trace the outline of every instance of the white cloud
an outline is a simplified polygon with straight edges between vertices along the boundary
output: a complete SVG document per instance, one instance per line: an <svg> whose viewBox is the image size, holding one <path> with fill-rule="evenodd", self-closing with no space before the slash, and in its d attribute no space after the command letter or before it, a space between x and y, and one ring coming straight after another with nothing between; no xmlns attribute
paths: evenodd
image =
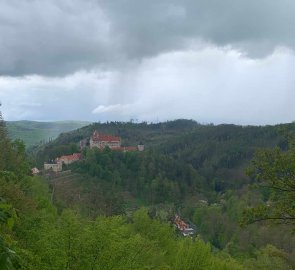
<svg viewBox="0 0 295 270"><path fill-rule="evenodd" d="M123 104L113 104L115 105L110 105L104 106L106 105L100 105L93 110L92 113L95 114L112 113L124 114L124 112L125 112L129 109L131 105L129 104L121 105Z"/></svg>
<svg viewBox="0 0 295 270"><path fill-rule="evenodd" d="M195 47L191 46L185 50L164 53L140 62L129 62L123 68L112 71L97 69L90 72L79 72L63 78L50 78L39 76L31 76L22 78L0 77L0 99L3 103L4 117L9 120L14 120L24 118L46 120L81 119L95 121L108 121L112 120L125 121L132 118L144 121L153 121L180 118L191 118L201 122L249 124L270 124L293 121L295 117L295 109L293 105L295 80L293 73L295 66L295 56L293 51L283 48L279 48L266 58L253 60L236 51L229 47L221 48L211 46Z"/></svg>

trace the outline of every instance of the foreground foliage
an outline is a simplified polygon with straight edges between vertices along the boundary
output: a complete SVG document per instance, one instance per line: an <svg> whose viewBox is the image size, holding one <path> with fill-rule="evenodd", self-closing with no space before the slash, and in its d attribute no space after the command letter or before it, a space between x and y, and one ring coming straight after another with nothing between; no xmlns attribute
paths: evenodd
<svg viewBox="0 0 295 270"><path fill-rule="evenodd" d="M257 152L253 161L252 162L252 166L249 171L249 174L256 178L257 182L257 187L263 190L266 202L248 210L247 212L248 223L266 220L270 220L278 223L291 224L295 224L295 148L291 147L288 151L282 151L281 149L277 148L266 150L261 150Z"/></svg>

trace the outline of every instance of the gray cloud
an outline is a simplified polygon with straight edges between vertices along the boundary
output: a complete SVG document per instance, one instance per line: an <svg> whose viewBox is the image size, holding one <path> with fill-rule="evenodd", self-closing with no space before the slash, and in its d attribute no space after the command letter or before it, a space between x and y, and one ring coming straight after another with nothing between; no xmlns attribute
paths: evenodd
<svg viewBox="0 0 295 270"><path fill-rule="evenodd" d="M47 78L39 76L30 76L22 78L0 77L0 98L3 102L3 116L9 120L25 119L42 120L56 120L73 119L97 121L127 121L133 118L142 121L164 121L168 119L183 118L195 119L202 122L249 124L271 124L294 121L295 117L295 109L294 104L295 94L294 90L295 80L293 74L295 67L295 57L293 52L282 48L265 58L252 60L244 57L237 51L220 49L216 47L209 47L202 50L196 50L169 52L144 60L134 68L113 72L106 72L102 70L97 70L90 72L80 72L61 78Z"/></svg>
<svg viewBox="0 0 295 270"><path fill-rule="evenodd" d="M126 61L138 61L164 53L188 48L191 43L212 44L219 46L231 46L242 51L250 57L261 57L270 54L276 46L285 46L293 49L295 45L295 38L293 27L295 23L295 2L291 0L272 1L266 0L223 0L185 0L181 1L171 0L154 1L136 0L45 0L41 1L29 0L20 1L14 0L3 0L0 4L0 75L19 76L29 74L39 74L49 76L62 76L81 70L90 70L94 68L116 69L126 65Z"/></svg>
<svg viewBox="0 0 295 270"><path fill-rule="evenodd" d="M89 1L53 1L47 0L41 1L27 0L23 1L9 0L3 0L0 5L0 55L1 59L0 70L0 74L7 75L39 74L61 76L82 69L86 69L108 61L112 47L109 38L109 23L100 8L96 3Z"/></svg>
<svg viewBox="0 0 295 270"><path fill-rule="evenodd" d="M184 46L188 40L199 38L218 45L226 45L230 44L235 45L243 49L247 49L249 54L266 54L277 45L294 46L293 26L295 21L294 17L295 5L294 1L289 0L277 1L259 0L261 1L251 0L247 1L241 0L226 0L222 1L216 0L209 1L205 0L163 1L149 1L139 0L134 4L135 1L105 1L109 15L112 19L115 30L121 34L125 48L123 49L130 55L136 57L142 57L142 55L153 55L162 51L177 49L181 46ZM259 49L254 49L257 44Z"/></svg>
<svg viewBox="0 0 295 270"><path fill-rule="evenodd" d="M75 119L98 121L139 119L145 121L153 121L180 118L192 118L202 122L252 124L270 124L293 121L295 114L294 100L295 38L292 27L295 23L295 2L290 0L273 1L265 0L184 0L180 1L172 0L152 1L140 0L1 0L0 7L0 95L4 117L8 120L29 119L36 120L54 120Z"/></svg>

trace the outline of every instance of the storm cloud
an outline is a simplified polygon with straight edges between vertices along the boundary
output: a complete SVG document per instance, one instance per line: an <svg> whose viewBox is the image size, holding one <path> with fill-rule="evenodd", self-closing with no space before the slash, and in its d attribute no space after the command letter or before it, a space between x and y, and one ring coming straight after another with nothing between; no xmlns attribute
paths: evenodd
<svg viewBox="0 0 295 270"><path fill-rule="evenodd" d="M40 120L53 120L76 119L96 121L107 121L112 120L127 121L132 118L141 121L161 121L178 118L191 118L202 122L252 124L270 124L294 121L295 107L292 103L295 97L293 71L295 67L295 38L293 27L295 23L295 2L290 0L273 1L265 0L210 0L170 0L154 1L132 0L23 0L1 0L0 7L0 98L3 104L3 116L9 120L27 119Z"/></svg>
<svg viewBox="0 0 295 270"><path fill-rule="evenodd" d="M295 23L295 2L290 0L273 1L263 0L258 1L230 0L185 0L181 1L169 0L158 1L130 0L45 0L41 1L31 0L2 0L0 11L0 74L5 75L17 76L32 74L51 76L63 76L81 70L88 70L99 67L108 68L115 68L119 65L124 65L127 60L141 60L149 57L153 57L159 54L187 48L191 43L206 44L213 44L217 46L232 46L250 57L263 57L271 53L276 46L285 46L293 49L295 45L295 37L293 27Z"/></svg>
<svg viewBox="0 0 295 270"><path fill-rule="evenodd" d="M47 120L54 120L75 119L97 121L128 121L132 119L155 122L183 118L195 119L203 123L208 123L271 124L294 121L295 111L294 103L295 95L294 88L295 80L292 74L295 67L295 56L291 51L284 49L278 49L271 55L261 60L253 60L244 57L238 52L230 50L221 50L215 47L210 47L202 50L195 50L171 52L147 59L138 64L136 69L132 66L118 72L105 72L101 70L91 72L80 72L61 78L35 76L19 78L8 77L0 79L0 86L6 116L11 120L24 119ZM20 94L14 96L15 91Z"/></svg>

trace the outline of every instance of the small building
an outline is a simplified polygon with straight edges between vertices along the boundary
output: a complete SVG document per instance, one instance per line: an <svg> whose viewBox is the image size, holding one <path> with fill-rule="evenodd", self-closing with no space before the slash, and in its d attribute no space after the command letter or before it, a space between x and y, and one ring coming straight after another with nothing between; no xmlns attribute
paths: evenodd
<svg viewBox="0 0 295 270"><path fill-rule="evenodd" d="M35 167L31 169L32 176L33 175L37 175L41 172Z"/></svg>
<svg viewBox="0 0 295 270"><path fill-rule="evenodd" d="M190 225L186 223L177 215L176 214L174 221L174 223L179 231L180 231L183 236L190 236L194 235L195 232L194 229L189 226Z"/></svg>
<svg viewBox="0 0 295 270"><path fill-rule="evenodd" d="M144 145L143 144L139 144L137 147L138 151L142 152L143 150L144 152Z"/></svg>
<svg viewBox="0 0 295 270"><path fill-rule="evenodd" d="M61 162L66 165L68 165L81 159L81 153L75 153L71 155L68 155L62 156L56 159L57 161Z"/></svg>
<svg viewBox="0 0 295 270"><path fill-rule="evenodd" d="M44 170L47 171L52 170L54 172L61 172L62 170L62 162L60 161L55 162L57 163L53 162L44 163Z"/></svg>
<svg viewBox="0 0 295 270"><path fill-rule="evenodd" d="M116 136L103 134L99 133L96 131L94 131L94 132L90 139L90 147L91 149L95 147L99 148L100 149L105 149L103 148L108 147L111 149L120 148L121 146L121 138Z"/></svg>

